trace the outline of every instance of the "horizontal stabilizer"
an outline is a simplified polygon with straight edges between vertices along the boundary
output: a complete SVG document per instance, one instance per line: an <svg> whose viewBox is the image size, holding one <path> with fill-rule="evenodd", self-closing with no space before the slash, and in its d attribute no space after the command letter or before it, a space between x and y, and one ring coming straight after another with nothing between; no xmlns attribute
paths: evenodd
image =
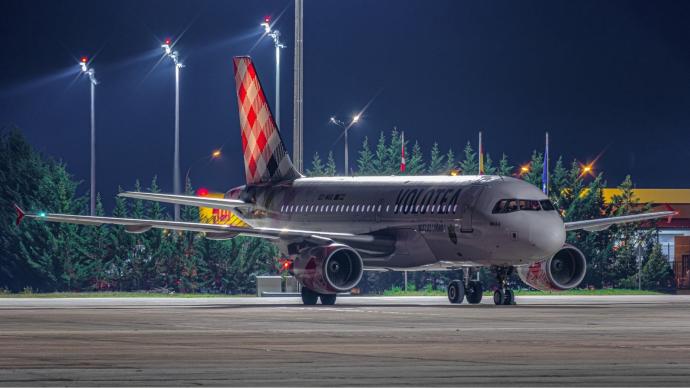
<svg viewBox="0 0 690 388"><path fill-rule="evenodd" d="M182 205L189 206L206 207L219 209L232 210L238 208L245 208L252 207L252 204L240 200L232 199L207 197L188 195L182 195L155 193L139 192L133 192L127 191L117 195L121 197L159 202Z"/></svg>

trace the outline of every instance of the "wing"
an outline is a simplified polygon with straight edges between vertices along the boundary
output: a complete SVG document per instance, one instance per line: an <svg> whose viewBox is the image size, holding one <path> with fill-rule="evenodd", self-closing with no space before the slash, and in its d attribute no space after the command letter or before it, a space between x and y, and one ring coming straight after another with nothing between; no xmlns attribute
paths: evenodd
<svg viewBox="0 0 690 388"><path fill-rule="evenodd" d="M26 213L15 204L15 209L17 213L17 224L24 218L29 218L41 221L55 222L97 226L105 224L122 225L130 233L144 233L152 228L199 232L206 232L208 238L219 239L232 238L239 235L272 239L289 239L300 238L325 239L346 239L359 237L353 234L332 232L301 230L281 228L249 227L239 227L226 225L176 221L123 218L110 217L90 216L50 213Z"/></svg>
<svg viewBox="0 0 690 388"><path fill-rule="evenodd" d="M644 221L658 218L671 217L677 214L677 212L671 211L662 211L660 212L655 212L631 215L613 217L598 219L569 222L564 223L566 231L580 230L593 231L599 231L604 230L615 224Z"/></svg>
<svg viewBox="0 0 690 388"><path fill-rule="evenodd" d="M124 192L117 195L122 197L160 202L183 205L190 206L207 207L219 209L230 210L237 208L245 208L252 207L252 204L241 200L221 198L204 197L200 196L167 194L157 193L135 192Z"/></svg>

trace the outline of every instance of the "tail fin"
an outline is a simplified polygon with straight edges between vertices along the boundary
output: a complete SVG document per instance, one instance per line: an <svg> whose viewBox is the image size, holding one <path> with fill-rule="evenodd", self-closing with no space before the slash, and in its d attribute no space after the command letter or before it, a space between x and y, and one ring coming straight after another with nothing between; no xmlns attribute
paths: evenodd
<svg viewBox="0 0 690 388"><path fill-rule="evenodd" d="M239 111L246 180L247 184L258 184L293 180L302 176L294 167L287 152L268 104L253 63L249 56L234 57L234 68Z"/></svg>

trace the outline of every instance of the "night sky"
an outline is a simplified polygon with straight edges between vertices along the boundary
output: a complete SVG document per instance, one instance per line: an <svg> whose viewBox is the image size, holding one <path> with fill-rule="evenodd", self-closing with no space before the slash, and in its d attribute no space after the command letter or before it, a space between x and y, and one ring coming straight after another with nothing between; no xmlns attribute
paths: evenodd
<svg viewBox="0 0 690 388"><path fill-rule="evenodd" d="M333 148L339 166L343 166L341 133L327 123L331 114L346 119L373 99L361 124L350 133L351 157L365 136L376 139L380 132L396 126L428 150L435 141L459 151L469 139L476 146L477 130L484 129L485 149L496 159L505 151L514 163L526 162L533 149L543 150L544 130L551 132L551 154L588 161L603 153L597 166L614 185L630 173L638 187L690 187L690 2L648 1L367 1L305 0L304 47L305 166L316 150L323 155ZM172 192L173 122L173 67L168 60L161 61L161 41L172 36L186 66L181 75L181 134L182 176L192 164L191 177L195 185L223 191L244 183L239 124L232 72L232 55L252 55L272 106L274 97L274 50L269 38L260 39L262 17L272 15L284 38L281 104L283 136L291 149L294 9L292 1L1 1L0 6L0 125L18 125L36 148L55 158L64 160L85 191L88 187L89 161L89 81L78 77L77 59L89 55L100 83L97 88L97 186L110 209L118 184L129 190L137 177L147 184L156 173L163 191ZM207 163L203 157L222 145L224 159Z"/></svg>

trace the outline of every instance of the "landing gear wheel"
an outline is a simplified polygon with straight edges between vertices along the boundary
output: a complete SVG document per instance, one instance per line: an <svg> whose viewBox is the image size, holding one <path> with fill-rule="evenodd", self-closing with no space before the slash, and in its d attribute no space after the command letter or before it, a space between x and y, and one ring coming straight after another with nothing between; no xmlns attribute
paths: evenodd
<svg viewBox="0 0 690 388"><path fill-rule="evenodd" d="M473 304L477 304L481 302L483 294L483 287L481 282L477 281L470 281L467 285L465 292L466 298L468 303Z"/></svg>
<svg viewBox="0 0 690 388"><path fill-rule="evenodd" d="M318 302L319 294L312 290L306 287L302 287L301 290L301 297L304 305L314 305Z"/></svg>
<svg viewBox="0 0 690 388"><path fill-rule="evenodd" d="M319 297L323 305L334 305L336 301L337 295L338 294L320 294Z"/></svg>
<svg viewBox="0 0 690 388"><path fill-rule="evenodd" d="M461 304L465 296L465 291L464 286L460 280L454 280L449 284L447 292L449 301L454 304Z"/></svg>
<svg viewBox="0 0 690 388"><path fill-rule="evenodd" d="M497 289L494 293L493 297L495 305L501 305L505 304L506 295L503 289Z"/></svg>
<svg viewBox="0 0 690 388"><path fill-rule="evenodd" d="M504 293L506 293L505 294L503 302L504 305L515 305L515 298L514 293L512 290L508 289L506 289Z"/></svg>

